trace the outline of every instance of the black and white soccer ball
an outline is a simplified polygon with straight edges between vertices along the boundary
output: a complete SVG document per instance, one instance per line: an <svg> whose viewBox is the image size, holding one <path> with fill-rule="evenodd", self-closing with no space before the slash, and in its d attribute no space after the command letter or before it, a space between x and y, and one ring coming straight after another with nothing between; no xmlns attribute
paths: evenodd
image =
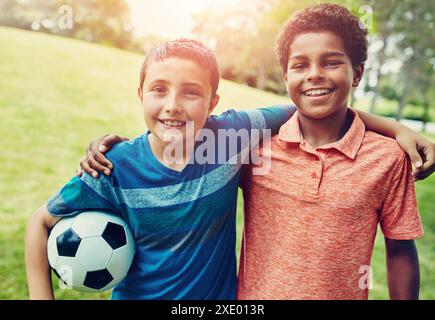
<svg viewBox="0 0 435 320"><path fill-rule="evenodd" d="M131 266L135 252L135 244L134 239L126 223L119 217L105 211L85 211L73 217L67 217L62 219L53 227L48 238L47 249L48 258L50 266L66 288L89 292L99 292L109 290L125 278Z"/></svg>

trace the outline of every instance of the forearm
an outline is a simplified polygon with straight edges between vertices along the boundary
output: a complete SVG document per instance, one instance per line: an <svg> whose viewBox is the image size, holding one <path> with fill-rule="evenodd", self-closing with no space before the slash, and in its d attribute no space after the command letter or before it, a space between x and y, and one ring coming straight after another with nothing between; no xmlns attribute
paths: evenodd
<svg viewBox="0 0 435 320"><path fill-rule="evenodd" d="M27 278L29 293L29 298L32 299L45 300L54 299L54 297L51 280L51 272L49 266L47 254L47 247L48 229L41 221L40 216L37 211L29 220L26 231L25 242L25 259Z"/></svg>
<svg viewBox="0 0 435 320"><path fill-rule="evenodd" d="M418 255L413 241L408 241L390 240L386 239L386 241L392 241L396 242L396 245L390 245L389 249L387 245L387 271L388 285L390 297L391 300L417 300L419 297L419 288L420 284L419 269ZM397 246L398 241L402 243Z"/></svg>
<svg viewBox="0 0 435 320"><path fill-rule="evenodd" d="M359 110L353 109L359 116L365 125L368 130L373 131L377 133L391 138L396 139L397 135L404 132L408 133L413 131L402 124L396 121L384 118L385 117L378 116L363 112Z"/></svg>

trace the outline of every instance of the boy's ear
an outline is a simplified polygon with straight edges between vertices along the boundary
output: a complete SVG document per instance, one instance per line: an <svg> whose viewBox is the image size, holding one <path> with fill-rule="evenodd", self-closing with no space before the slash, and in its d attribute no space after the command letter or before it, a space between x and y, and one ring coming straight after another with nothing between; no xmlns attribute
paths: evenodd
<svg viewBox="0 0 435 320"><path fill-rule="evenodd" d="M209 116L213 110L217 105L219 101L220 97L217 93L215 96L211 98L210 105L208 111Z"/></svg>
<svg viewBox="0 0 435 320"><path fill-rule="evenodd" d="M137 89L137 93L139 98L142 104L143 96L143 92L141 87L138 87Z"/></svg>
<svg viewBox="0 0 435 320"><path fill-rule="evenodd" d="M362 78L364 71L364 64L361 64L354 67L353 72L353 78L352 87L358 87L359 84Z"/></svg>

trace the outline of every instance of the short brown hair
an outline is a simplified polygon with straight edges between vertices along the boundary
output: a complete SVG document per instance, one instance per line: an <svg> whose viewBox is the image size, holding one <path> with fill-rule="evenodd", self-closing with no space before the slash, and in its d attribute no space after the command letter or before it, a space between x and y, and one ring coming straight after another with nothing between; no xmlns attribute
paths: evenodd
<svg viewBox="0 0 435 320"><path fill-rule="evenodd" d="M298 34L313 32L322 32L327 31L332 32L342 38L347 55L349 56L353 66L364 64L367 58L367 30L360 27L359 19L355 16L346 8L340 5L326 3L298 10L290 19L285 22L280 31L276 43L276 50L281 68L282 68L283 74L287 73L290 46Z"/></svg>
<svg viewBox="0 0 435 320"><path fill-rule="evenodd" d="M216 58L212 50L200 42L192 39L181 38L175 40L169 41L161 45L150 50L143 63L140 74L140 88L142 88L146 75L147 70L152 61L160 61L172 57L179 57L189 59L197 63L202 67L210 71L210 81L212 89L212 96L216 95L220 77L219 70Z"/></svg>

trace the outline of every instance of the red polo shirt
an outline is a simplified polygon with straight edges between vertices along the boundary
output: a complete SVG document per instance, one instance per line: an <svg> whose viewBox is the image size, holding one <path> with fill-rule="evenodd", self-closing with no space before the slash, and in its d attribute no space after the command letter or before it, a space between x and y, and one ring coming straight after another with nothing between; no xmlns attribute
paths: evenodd
<svg viewBox="0 0 435 320"><path fill-rule="evenodd" d="M368 299L367 275L370 264L378 222L385 237L392 239L414 239L423 235L420 218L418 213L410 160L394 140L366 130L362 121L355 112L351 128L340 141L313 149L301 135L297 114L281 127L279 134L273 138L269 146L272 150L271 171L265 175L252 175L253 166L247 167L242 177L245 205L245 230L240 261L238 289L238 299Z"/></svg>

